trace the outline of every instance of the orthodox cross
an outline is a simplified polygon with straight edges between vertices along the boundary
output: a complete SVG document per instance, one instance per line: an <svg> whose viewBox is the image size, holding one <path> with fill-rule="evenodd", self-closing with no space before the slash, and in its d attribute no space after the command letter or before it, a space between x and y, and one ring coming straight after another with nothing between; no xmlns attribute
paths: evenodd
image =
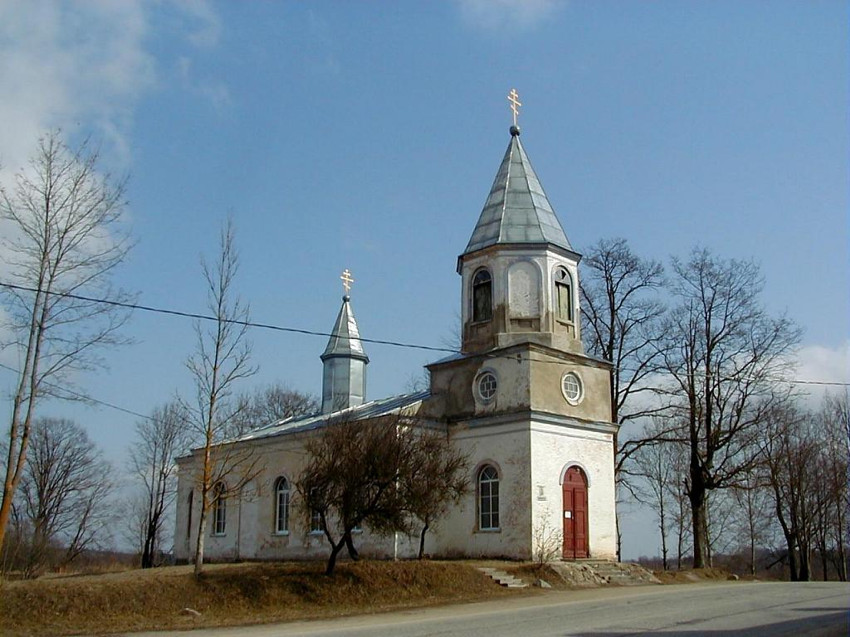
<svg viewBox="0 0 850 637"><path fill-rule="evenodd" d="M354 281L349 270L345 269L340 278L343 282L344 289L347 296L350 290L351 286Z"/></svg>
<svg viewBox="0 0 850 637"><path fill-rule="evenodd" d="M517 120L519 111L519 107L522 105L518 98L518 94L515 88L510 91L508 95L508 100L511 104L511 109L513 113L513 125L517 127Z"/></svg>

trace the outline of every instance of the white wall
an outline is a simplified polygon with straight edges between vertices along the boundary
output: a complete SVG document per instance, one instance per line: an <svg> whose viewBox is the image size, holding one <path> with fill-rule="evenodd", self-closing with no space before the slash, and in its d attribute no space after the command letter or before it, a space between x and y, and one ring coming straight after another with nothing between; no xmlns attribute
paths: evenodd
<svg viewBox="0 0 850 637"><path fill-rule="evenodd" d="M563 476L569 466L575 465L583 468L588 480L588 539L591 558L616 559L616 523L612 435L576 428L533 422L531 428L531 448L533 495L531 499L532 515L532 525L547 525L551 528L562 528L563 507L562 496ZM543 498L539 494L539 487L543 487Z"/></svg>

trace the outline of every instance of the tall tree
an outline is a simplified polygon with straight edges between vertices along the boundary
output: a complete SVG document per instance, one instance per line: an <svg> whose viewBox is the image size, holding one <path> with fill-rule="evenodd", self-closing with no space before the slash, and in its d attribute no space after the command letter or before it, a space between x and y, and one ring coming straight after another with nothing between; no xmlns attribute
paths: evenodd
<svg viewBox="0 0 850 637"><path fill-rule="evenodd" d="M141 526L141 568L154 567L157 552L161 544L161 537L166 514L176 495L176 471L175 456L187 450L189 443L189 433L186 426L188 418L184 406L176 400L153 410L150 417L136 423L136 436L130 451L130 468L141 487L141 501L143 505L140 522Z"/></svg>
<svg viewBox="0 0 850 637"><path fill-rule="evenodd" d="M233 435L240 435L257 428L272 424L288 418L306 415L318 412L319 404L315 396L294 390L282 384L273 384L248 392L242 393L237 397L233 421Z"/></svg>
<svg viewBox="0 0 850 637"><path fill-rule="evenodd" d="M760 433L759 446L773 497L774 512L785 539L791 581L807 581L811 579L810 561L812 541L812 491L820 487L815 484L814 468L820 442L811 435L809 418L791 402L774 407Z"/></svg>
<svg viewBox="0 0 850 637"><path fill-rule="evenodd" d="M403 472L400 482L405 505L422 524L420 535L418 558L423 559L426 533L436 521L445 516L451 505L457 505L470 488L468 467L469 456L452 447L446 434L439 431L422 430L412 442L415 454L407 471Z"/></svg>
<svg viewBox="0 0 850 637"><path fill-rule="evenodd" d="M93 545L106 529L111 507L107 501L113 487L111 466L105 461L82 427L66 419L41 418L34 422L32 430L32 445L26 463L26 472L21 484L23 516L31 533L23 571L28 576L38 576L47 564L62 565L70 563L83 551Z"/></svg>
<svg viewBox="0 0 850 637"><path fill-rule="evenodd" d="M763 284L758 267L751 262L719 259L703 249L695 249L687 262L673 260L674 276L669 290L677 303L665 320L659 350L664 368L672 385L669 389L677 419L684 423L689 455L689 466L687 490L692 516L694 567L705 567L708 553L707 518L707 494L712 490L735 486L755 463L757 454L752 443L769 410L784 395L777 384L790 370L792 355L801 331L786 317L772 318L761 306L759 299Z"/></svg>
<svg viewBox="0 0 850 637"><path fill-rule="evenodd" d="M634 254L625 239L601 239L589 249L582 260L584 268L581 290L582 297L583 335L588 353L612 362L611 388L612 421L621 424L657 412L650 402L633 400L641 394L653 391L654 385L647 383L648 377L658 369L656 363L659 357L659 322L665 308L656 296L663 283L663 268L660 262L644 259Z"/></svg>
<svg viewBox="0 0 850 637"><path fill-rule="evenodd" d="M122 223L125 181L98 172L98 153L85 143L73 150L63 142L59 132L52 132L41 138L28 170L17 175L11 191L0 188L0 214L8 234L2 238L4 258L9 265L8 280L0 288L12 338L0 346L14 350L21 364L12 399L0 516L0 547L5 535L16 490L23 476L31 431L39 400L47 396L79 399L79 392L71 391L73 375L100 365L97 351L123 342L117 333L129 314L118 306L83 299L89 297L118 302L131 301L129 295L112 287L110 277L126 256L132 244Z"/></svg>
<svg viewBox="0 0 850 637"><path fill-rule="evenodd" d="M771 494L763 466L758 465L746 473L742 479L738 481L738 487L732 489L732 496L734 500L732 509L739 545L747 553L747 566L751 575L755 575L757 568L757 551L759 547L770 546L774 530Z"/></svg>
<svg viewBox="0 0 850 637"><path fill-rule="evenodd" d="M829 529L824 531L824 543L833 546L834 556L833 562L840 581L848 581L847 568L846 541L848 530L848 513L850 513L850 488L847 478L850 467L850 397L846 391L840 394L829 394L825 396L816 418L818 435L824 444L820 447L826 513Z"/></svg>
<svg viewBox="0 0 850 637"><path fill-rule="evenodd" d="M587 352L611 362L610 383L611 420L620 425L659 413L661 409L660 403L651 399L654 387L649 378L658 369L660 330L660 320L665 310L657 296L663 282L663 266L657 261L641 258L633 252L624 238L601 239L587 250L582 262L584 269L581 286L583 327L582 334ZM655 436L651 438L633 431L615 438L615 477L618 484L633 492L629 471L623 470L635 453L645 445L664 437L664 432L654 427ZM618 555L621 542L618 523Z"/></svg>
<svg viewBox="0 0 850 637"><path fill-rule="evenodd" d="M215 318L207 329L200 323L196 323L196 349L186 364L194 380L196 401L192 419L202 440L200 467L195 481L200 493L200 507L194 573L199 576L203 570L204 544L208 514L217 498L225 498L239 492L256 474L256 458L234 445L219 445L232 429L235 412L231 399L236 384L257 372L250 362L251 346L248 337L249 308L239 300L235 287L235 279L238 272L238 253L236 249L232 222L229 217L220 234L218 255L212 265L202 258L202 270L207 290L208 308Z"/></svg>
<svg viewBox="0 0 850 637"><path fill-rule="evenodd" d="M420 536L420 552L427 527L444 513L449 502L457 500L467 488L465 456L451 449L443 433L428 430L419 425L414 417L395 414L369 420L332 422L306 445L308 461L298 481L298 489L306 516L320 516L323 531L331 546L326 572L332 575L339 552L347 547L352 559L358 557L353 542L353 530L367 524L371 533L413 532L416 517L425 524ZM423 494L423 481L433 488L433 493Z"/></svg>
<svg viewBox="0 0 850 637"><path fill-rule="evenodd" d="M681 473L682 465L680 459L685 451L681 444L657 441L639 448L633 456L634 473L642 479L637 488L631 491L639 501L651 507L655 513L659 534L663 570L669 570L669 557L668 536L676 521L675 510L675 494L684 477ZM643 435L648 438L658 438L661 432L666 431L667 425L661 418L655 418Z"/></svg>

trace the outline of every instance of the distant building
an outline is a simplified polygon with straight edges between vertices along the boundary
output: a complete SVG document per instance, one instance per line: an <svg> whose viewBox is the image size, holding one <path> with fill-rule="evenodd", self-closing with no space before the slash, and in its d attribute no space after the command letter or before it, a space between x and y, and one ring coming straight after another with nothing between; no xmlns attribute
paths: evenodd
<svg viewBox="0 0 850 637"><path fill-rule="evenodd" d="M228 444L252 447L263 469L241 495L217 501L209 520L205 554L211 559L289 559L326 557L329 549L321 529L294 512L295 484L305 463L304 442L334 419L368 419L392 413L408 414L432 427L444 428L452 443L470 455L471 492L427 536L426 551L435 556L532 558L536 528L563 529L563 558L616 558L617 543L614 478L614 439L618 426L611 422L610 363L587 357L582 346L578 285L578 254L574 252L521 144L519 128L512 126L509 145L467 247L456 262L461 278L462 352L428 365L431 386L425 391L365 403L367 359L347 293L324 354L322 413L273 423ZM178 560L191 560L196 541L199 498L194 480L201 457L198 451L179 460L178 502L174 552ZM415 556L419 538L377 537L364 528L356 541L361 554L376 556Z"/></svg>

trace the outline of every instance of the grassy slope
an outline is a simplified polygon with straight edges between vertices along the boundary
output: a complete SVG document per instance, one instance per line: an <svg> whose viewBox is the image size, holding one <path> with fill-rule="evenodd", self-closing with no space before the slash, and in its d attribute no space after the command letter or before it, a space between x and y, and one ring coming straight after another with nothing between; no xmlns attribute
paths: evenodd
<svg viewBox="0 0 850 637"><path fill-rule="evenodd" d="M470 565L456 562L365 562L340 564L334 577L323 576L324 563L282 564L273 563L209 566L202 579L194 580L189 566L97 575L59 577L34 581L0 582L0 635L53 635L83 633L91 634L143 630L188 628L198 626L217 626L325 617L443 603L475 600L510 594ZM187 607L199 611L200 617L180 614Z"/></svg>

